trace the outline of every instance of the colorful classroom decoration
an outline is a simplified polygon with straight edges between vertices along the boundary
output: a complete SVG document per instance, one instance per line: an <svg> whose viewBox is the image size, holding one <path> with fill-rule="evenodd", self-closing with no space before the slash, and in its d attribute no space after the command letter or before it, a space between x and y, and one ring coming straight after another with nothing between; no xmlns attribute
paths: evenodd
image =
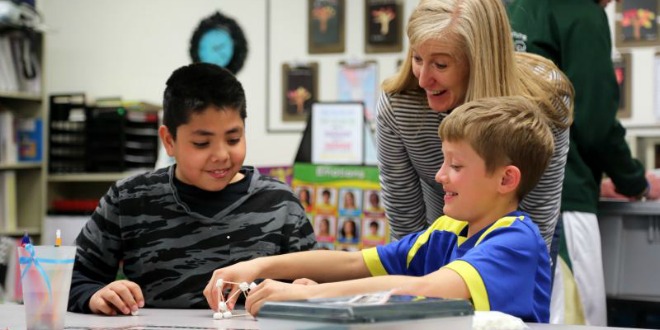
<svg viewBox="0 0 660 330"><path fill-rule="evenodd" d="M293 188L299 197L314 228L320 247L325 249L353 251L368 247L380 245L389 242L389 227L382 204L378 170L376 166L330 165L317 165L309 163L295 163L293 170Z"/></svg>

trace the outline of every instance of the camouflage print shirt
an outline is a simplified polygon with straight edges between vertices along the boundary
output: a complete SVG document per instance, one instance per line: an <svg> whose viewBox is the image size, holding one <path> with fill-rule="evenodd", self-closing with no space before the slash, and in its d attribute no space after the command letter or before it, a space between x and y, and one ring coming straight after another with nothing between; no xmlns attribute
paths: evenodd
<svg viewBox="0 0 660 330"><path fill-rule="evenodd" d="M261 175L251 167L243 167L248 171L253 171L247 193L211 218L190 210L181 200L173 182L174 166L122 179L112 185L79 235L76 242L78 246L69 300L69 311L90 313L89 300L94 293L115 279L121 260L125 276L139 285L145 297L145 307L160 308L209 308L202 292L215 269L253 258L312 249L316 244L313 230L300 203L290 188L280 181Z"/></svg>

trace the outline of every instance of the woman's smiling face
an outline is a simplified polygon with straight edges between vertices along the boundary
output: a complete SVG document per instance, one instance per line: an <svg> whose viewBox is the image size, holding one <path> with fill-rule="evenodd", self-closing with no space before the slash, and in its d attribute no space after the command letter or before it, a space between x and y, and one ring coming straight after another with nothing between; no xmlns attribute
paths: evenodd
<svg viewBox="0 0 660 330"><path fill-rule="evenodd" d="M413 48L412 71L418 81L419 86L425 90L429 106L433 110L439 112L444 112L452 109L464 103L469 80L469 63L467 57L463 56L457 56L457 54L465 54L449 42L436 40L430 40L421 43Z"/></svg>

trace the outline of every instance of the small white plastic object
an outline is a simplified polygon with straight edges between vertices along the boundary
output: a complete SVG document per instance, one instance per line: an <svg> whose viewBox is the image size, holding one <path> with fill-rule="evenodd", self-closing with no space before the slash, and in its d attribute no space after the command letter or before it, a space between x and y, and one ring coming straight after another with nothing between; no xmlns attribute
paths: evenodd
<svg viewBox="0 0 660 330"><path fill-rule="evenodd" d="M241 282L239 285L239 289L244 292L248 290L249 288L249 284L246 282Z"/></svg>
<svg viewBox="0 0 660 330"><path fill-rule="evenodd" d="M227 319L234 317L244 316L248 316L251 314L243 314L233 315L229 309L227 305L227 301L231 301L234 297L242 292L247 298L250 290L254 289L258 285L254 282L249 283L245 282L236 283L238 282L225 281L222 279L217 279L215 284L218 289L217 293L218 297L218 307L217 311L213 315L214 320ZM236 290L232 295L227 298L226 299L222 291L224 284L234 285L238 285L240 290Z"/></svg>
<svg viewBox="0 0 660 330"><path fill-rule="evenodd" d="M133 310L135 311L131 311L131 315L134 316L138 316L139 314L139 310Z"/></svg>

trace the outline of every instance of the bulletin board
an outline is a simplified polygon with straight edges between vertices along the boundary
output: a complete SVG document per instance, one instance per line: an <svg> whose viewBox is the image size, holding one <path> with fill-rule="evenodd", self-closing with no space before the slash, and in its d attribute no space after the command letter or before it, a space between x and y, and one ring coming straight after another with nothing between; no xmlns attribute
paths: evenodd
<svg viewBox="0 0 660 330"><path fill-rule="evenodd" d="M334 250L356 251L360 249L388 243L390 236L389 224L386 219L381 197L378 168L374 166L326 165L318 165L307 163L295 163L293 170L293 189L299 197L313 226L319 246L323 249Z"/></svg>

